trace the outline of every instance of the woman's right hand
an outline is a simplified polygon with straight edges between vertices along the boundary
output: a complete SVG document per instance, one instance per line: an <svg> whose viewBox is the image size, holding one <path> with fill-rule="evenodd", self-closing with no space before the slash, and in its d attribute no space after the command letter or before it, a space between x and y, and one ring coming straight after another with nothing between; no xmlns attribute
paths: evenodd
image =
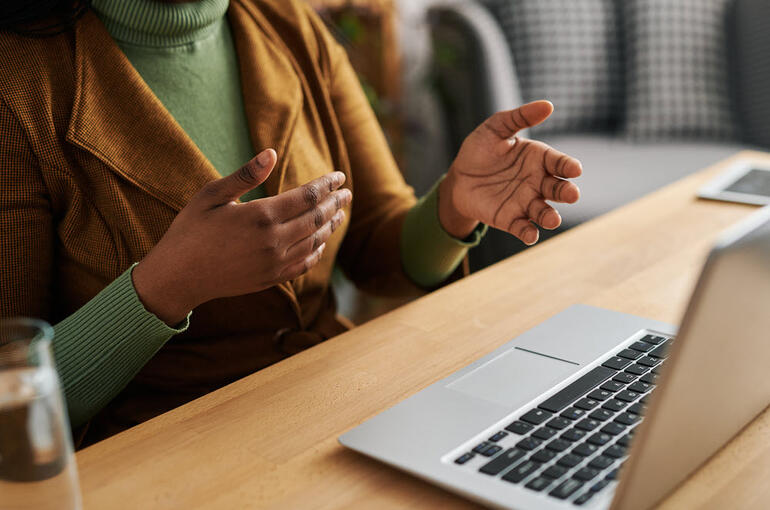
<svg viewBox="0 0 770 510"><path fill-rule="evenodd" d="M238 204L237 198L266 181L277 161L276 152L268 148L232 175L207 184L176 217L162 239L133 270L133 282L139 298L147 309L169 325L179 324L191 309L209 300L257 292L300 276L319 262L328 239L345 218L343 208L351 203L352 195L348 189L339 189L346 180L342 172L330 173L302 186L275 196Z"/></svg>

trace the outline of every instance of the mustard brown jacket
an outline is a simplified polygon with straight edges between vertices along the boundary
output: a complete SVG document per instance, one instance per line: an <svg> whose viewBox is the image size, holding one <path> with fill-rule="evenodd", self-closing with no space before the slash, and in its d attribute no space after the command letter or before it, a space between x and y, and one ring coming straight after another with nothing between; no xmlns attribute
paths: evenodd
<svg viewBox="0 0 770 510"><path fill-rule="evenodd" d="M76 311L151 249L163 235L175 216L204 184L221 177L149 89L93 13L87 13L72 31L52 38L30 39L3 32L0 38L0 316L27 315L56 323ZM298 0L232 0L228 13L240 65L243 96L255 152L271 146L279 153L279 164L264 186L270 196L291 189L333 170L343 171L355 198L344 223L329 241L322 261L306 275L260 293L209 302L195 309L189 330L168 342L119 396L91 421L87 442L99 439L141 422L344 331L337 318L329 281L336 260L357 285L381 293L404 293L416 290L401 268L399 240L404 217L417 200L403 180L345 54L311 10Z"/></svg>

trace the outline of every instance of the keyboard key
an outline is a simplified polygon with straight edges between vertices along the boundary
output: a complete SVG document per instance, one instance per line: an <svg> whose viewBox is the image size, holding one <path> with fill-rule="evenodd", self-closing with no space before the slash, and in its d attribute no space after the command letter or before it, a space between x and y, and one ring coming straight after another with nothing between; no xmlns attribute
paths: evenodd
<svg viewBox="0 0 770 510"><path fill-rule="evenodd" d="M627 384L632 382L636 380L638 376L628 373L624 372L620 372L615 375L611 380Z"/></svg>
<svg viewBox="0 0 770 510"><path fill-rule="evenodd" d="M632 402L639 398L642 395L639 393L627 390L618 393L615 397L617 399L626 402Z"/></svg>
<svg viewBox="0 0 770 510"><path fill-rule="evenodd" d="M620 437L616 443L617 444L625 448L629 447L631 441L631 437L627 434L621 437Z"/></svg>
<svg viewBox="0 0 770 510"><path fill-rule="evenodd" d="M603 455L611 457L616 459L622 457L626 455L627 448L621 446L617 444L613 444L603 451Z"/></svg>
<svg viewBox="0 0 770 510"><path fill-rule="evenodd" d="M558 465L554 465L543 471L542 476L545 476L549 478L556 479L560 478L562 476L567 473L568 469L564 467Z"/></svg>
<svg viewBox="0 0 770 510"><path fill-rule="evenodd" d="M516 421L505 427L505 429L516 434L521 435L527 434L528 432L534 428L533 425L520 421Z"/></svg>
<svg viewBox="0 0 770 510"><path fill-rule="evenodd" d="M525 487L539 492L543 490L549 486L552 482L552 480L548 478L541 477L535 478L525 485Z"/></svg>
<svg viewBox="0 0 770 510"><path fill-rule="evenodd" d="M549 427L559 430L562 430L572 425L573 421L560 417L556 417L548 422L546 425Z"/></svg>
<svg viewBox="0 0 770 510"><path fill-rule="evenodd" d="M532 436L539 439L546 440L550 439L558 433L558 431L552 428L546 427L541 427L532 434Z"/></svg>
<svg viewBox="0 0 770 510"><path fill-rule="evenodd" d="M639 379L642 382L650 384L657 384L657 381L659 377L658 375L651 372L647 374L646 374Z"/></svg>
<svg viewBox="0 0 770 510"><path fill-rule="evenodd" d="M571 404L577 399L612 376L615 373L604 367L596 367L539 405L540 408L554 413L561 411Z"/></svg>
<svg viewBox="0 0 770 510"><path fill-rule="evenodd" d="M595 400L602 401L606 400L612 396L612 392L600 389L597 389L588 394L588 397Z"/></svg>
<svg viewBox="0 0 770 510"><path fill-rule="evenodd" d="M616 480L618 475L619 469L616 468L608 473L605 477L606 480Z"/></svg>
<svg viewBox="0 0 770 510"><path fill-rule="evenodd" d="M491 475L493 476L498 474L520 459L525 455L524 451L516 448L512 448L507 450L480 468L479 471L485 474Z"/></svg>
<svg viewBox="0 0 770 510"><path fill-rule="evenodd" d="M538 425L544 422L549 419L553 415L549 412L541 409L532 409L519 418L521 420L530 423L534 425Z"/></svg>
<svg viewBox="0 0 770 510"><path fill-rule="evenodd" d="M662 370L663 364L663 362L652 369L651 372L656 375L660 375L660 371Z"/></svg>
<svg viewBox="0 0 770 510"><path fill-rule="evenodd" d="M595 434L594 434L586 440L590 443L599 446L603 446L611 441L614 437L606 433L600 432Z"/></svg>
<svg viewBox="0 0 770 510"><path fill-rule="evenodd" d="M606 402L602 405L602 408L612 411L616 412L621 410L626 407L629 403L614 399L613 399Z"/></svg>
<svg viewBox="0 0 770 510"><path fill-rule="evenodd" d="M502 478L503 480L514 483L518 483L536 471L542 466L541 464L530 460L527 460L522 462L506 473Z"/></svg>
<svg viewBox="0 0 770 510"><path fill-rule="evenodd" d="M639 401L641 404L646 406L648 404L648 400L649 398L652 394L652 392L650 392L642 397Z"/></svg>
<svg viewBox="0 0 770 510"><path fill-rule="evenodd" d="M551 450L545 449L541 449L530 457L530 461L531 460L544 464L551 461L556 457L557 453Z"/></svg>
<svg viewBox="0 0 770 510"><path fill-rule="evenodd" d="M497 445L491 445L480 454L487 457L490 457L496 454L502 450L502 447L501 447Z"/></svg>
<svg viewBox="0 0 770 510"><path fill-rule="evenodd" d="M573 478L579 480L584 481L590 481L598 475L600 471L592 468L585 467L580 469L573 474Z"/></svg>
<svg viewBox="0 0 770 510"><path fill-rule="evenodd" d="M501 431L499 431L489 438L489 441L496 442L502 439L508 435L508 433Z"/></svg>
<svg viewBox="0 0 770 510"><path fill-rule="evenodd" d="M585 410L580 409L573 407L563 411L560 415L561 417L566 418L572 420L576 420L583 417L585 413Z"/></svg>
<svg viewBox="0 0 770 510"><path fill-rule="evenodd" d="M615 356L617 357L610 358L601 366L615 370L621 370L631 363L631 361L627 359Z"/></svg>
<svg viewBox="0 0 770 510"><path fill-rule="evenodd" d="M595 445L587 443L583 443L572 449L571 453L585 457L589 456L597 452L599 448Z"/></svg>
<svg viewBox="0 0 770 510"><path fill-rule="evenodd" d="M649 343L640 341L638 341L628 347L633 350L635 350L641 352L647 352L652 350L656 347L655 346Z"/></svg>
<svg viewBox="0 0 770 510"><path fill-rule="evenodd" d="M560 435L560 439L574 442L579 440L586 436L586 431L574 428L572 428Z"/></svg>
<svg viewBox="0 0 770 510"><path fill-rule="evenodd" d="M591 431L595 429L600 425L599 421L592 419L588 418L581 421L576 424L576 428L586 431Z"/></svg>
<svg viewBox="0 0 770 510"><path fill-rule="evenodd" d="M643 353L630 349L624 349L616 354L617 357L625 358L631 360L636 360L642 356L643 356Z"/></svg>
<svg viewBox="0 0 770 510"><path fill-rule="evenodd" d="M645 393L653 388L653 385L645 383L641 381L638 381L628 386L628 390L639 393Z"/></svg>
<svg viewBox="0 0 770 510"><path fill-rule="evenodd" d="M556 465L563 466L569 468L573 467L579 464L583 461L583 457L575 454L570 453L570 454L565 455L558 460L557 459Z"/></svg>
<svg viewBox="0 0 770 510"><path fill-rule="evenodd" d="M616 392L624 389L625 385L626 384L615 381L606 381L600 388L604 390L612 392Z"/></svg>
<svg viewBox="0 0 770 510"><path fill-rule="evenodd" d="M600 471L605 469L614 463L616 459L602 455L595 458L588 464L588 467L594 468L600 470Z"/></svg>
<svg viewBox="0 0 770 510"><path fill-rule="evenodd" d="M590 500L593 497L594 493L590 491L588 491L576 498L573 502L575 505L580 506L584 504Z"/></svg>
<svg viewBox="0 0 770 510"><path fill-rule="evenodd" d="M641 419L639 415L631 413L622 413L615 418L616 422L626 425L633 425Z"/></svg>
<svg viewBox="0 0 770 510"><path fill-rule="evenodd" d="M656 358L665 358L667 354L668 347L668 343L664 343L659 345L649 352L648 351L648 356Z"/></svg>
<svg viewBox="0 0 770 510"><path fill-rule="evenodd" d="M645 367L644 365L636 364L635 364L626 368L626 372L639 376L645 374L649 369L649 367Z"/></svg>
<svg viewBox="0 0 770 510"><path fill-rule="evenodd" d="M566 499L579 489L585 484L577 480L571 479L566 480L548 494L559 499Z"/></svg>
<svg viewBox="0 0 770 510"><path fill-rule="evenodd" d="M518 442L516 445L518 447L525 450L533 450L537 448L542 442L541 440L531 437L527 437Z"/></svg>
<svg viewBox="0 0 770 510"><path fill-rule="evenodd" d="M637 361L637 363L648 367L654 367L661 361L658 359L647 356L645 356Z"/></svg>
<svg viewBox="0 0 770 510"><path fill-rule="evenodd" d="M640 415L644 413L645 407L641 402L637 402L637 403L630 406L627 410L627 412L636 414L640 414Z"/></svg>
<svg viewBox="0 0 770 510"><path fill-rule="evenodd" d="M640 340L642 341L656 345L660 344L664 342L665 342L665 338L660 336L654 335L647 335Z"/></svg>
<svg viewBox="0 0 770 510"><path fill-rule="evenodd" d="M474 457L474 453L466 453L455 459L455 463L460 465L464 464Z"/></svg>
<svg viewBox="0 0 770 510"><path fill-rule="evenodd" d="M589 417L598 421L605 421L611 418L615 415L615 412L605 409L597 409L590 413Z"/></svg>
<svg viewBox="0 0 770 510"><path fill-rule="evenodd" d="M490 445L491 447L491 443L485 441L473 448L472 452L477 453L481 453L486 450Z"/></svg>
<svg viewBox="0 0 770 510"><path fill-rule="evenodd" d="M588 398L584 398L575 403L575 407L585 410L591 410L599 404L599 401L592 399Z"/></svg>
<svg viewBox="0 0 770 510"><path fill-rule="evenodd" d="M573 445L568 441L563 440L559 439L556 439L547 444L546 447L548 449L556 452L560 452L564 451Z"/></svg>
<svg viewBox="0 0 770 510"><path fill-rule="evenodd" d="M626 427L622 425L617 423L612 422L605 425L601 430L603 432L612 435L619 435L625 431Z"/></svg>
<svg viewBox="0 0 770 510"><path fill-rule="evenodd" d="M605 479L604 479L597 482L592 486L591 485L590 491L595 493L600 491L607 486L610 482L609 480Z"/></svg>

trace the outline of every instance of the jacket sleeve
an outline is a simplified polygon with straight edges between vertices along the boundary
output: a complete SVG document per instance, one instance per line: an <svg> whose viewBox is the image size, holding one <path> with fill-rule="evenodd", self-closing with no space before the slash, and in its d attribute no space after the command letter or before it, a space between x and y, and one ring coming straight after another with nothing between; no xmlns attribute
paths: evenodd
<svg viewBox="0 0 770 510"><path fill-rule="evenodd" d="M94 414L115 397L167 340L187 327L188 319L176 328L170 328L143 307L133 287L130 269L77 311L54 326L53 352L66 400L71 424L75 427L83 424ZM55 235L54 218L48 193L38 162L12 112L0 101L0 317L25 316L53 320L51 307L53 280L53 248Z"/></svg>
<svg viewBox="0 0 770 510"><path fill-rule="evenodd" d="M331 36L324 26L316 27L329 56L331 102L338 120L341 137L349 159L352 177L353 202L349 228L339 255L339 263L350 279L360 288L379 295L407 295L421 292L408 277L403 268L400 250L401 233L406 215L416 202L413 190L405 182L397 166L384 135L344 50ZM313 16L313 21L322 25L321 21Z"/></svg>
<svg viewBox="0 0 770 510"><path fill-rule="evenodd" d="M36 158L30 147L25 133L6 104L0 98L0 317L19 316L29 316L50 320L53 236L54 232L50 199Z"/></svg>

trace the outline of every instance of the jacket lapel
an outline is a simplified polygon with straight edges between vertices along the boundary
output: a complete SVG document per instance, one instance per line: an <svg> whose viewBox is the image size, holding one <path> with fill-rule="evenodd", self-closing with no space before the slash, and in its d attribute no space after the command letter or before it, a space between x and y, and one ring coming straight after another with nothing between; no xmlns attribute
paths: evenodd
<svg viewBox="0 0 770 510"><path fill-rule="evenodd" d="M275 149L278 155L278 165L264 185L268 195L276 195L285 189L289 147L294 127L303 105L303 98L300 80L290 58L290 54L272 27L257 9L232 1L228 13L239 61L244 102L252 141L256 152L269 148Z"/></svg>
<svg viewBox="0 0 770 510"><path fill-rule="evenodd" d="M125 179L177 210L183 208L204 184L221 176L157 98L112 39L96 16L89 12L76 27L75 45L76 89L73 110L67 134L68 141L92 153Z"/></svg>

